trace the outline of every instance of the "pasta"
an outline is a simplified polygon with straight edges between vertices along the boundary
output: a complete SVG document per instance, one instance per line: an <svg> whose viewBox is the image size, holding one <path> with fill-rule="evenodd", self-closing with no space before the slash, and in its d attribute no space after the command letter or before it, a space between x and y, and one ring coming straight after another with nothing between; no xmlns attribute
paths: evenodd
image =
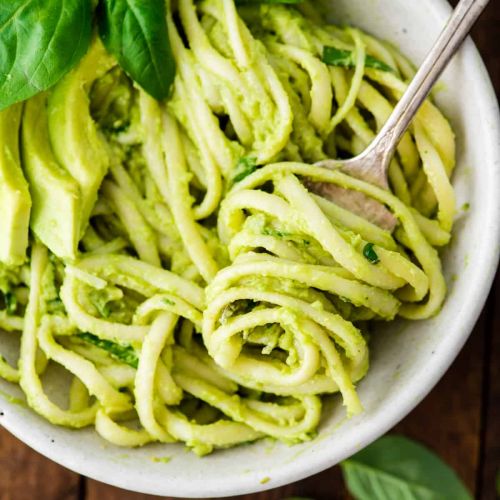
<svg viewBox="0 0 500 500"><path fill-rule="evenodd" d="M399 146L389 169L389 191L314 163L329 158L348 158L363 152L383 126L414 73L411 65L395 48L359 30L325 24L314 3L235 6L234 0L178 0L167 20L177 72L171 99L161 104L134 85L96 39L81 64L51 90L9 110L20 139L2 125L3 140L18 154L11 159L28 183L32 202L27 259L0 262L0 328L10 335L20 334L19 360L0 358L0 377L22 386L29 407L54 424L77 428L93 426L103 438L119 446L136 447L152 442L183 442L198 455L267 437L293 444L313 438L317 430L324 397L338 393L350 417L364 410L355 387L368 371L370 325L399 317L417 321L438 314L447 292L437 248L449 243L455 208L451 178L455 161L455 140L450 125L430 99L426 101ZM55 403L43 388L44 374L57 364L72 376L63 405ZM338 194L347 190L376 201L387 209L384 221L348 208Z"/></svg>

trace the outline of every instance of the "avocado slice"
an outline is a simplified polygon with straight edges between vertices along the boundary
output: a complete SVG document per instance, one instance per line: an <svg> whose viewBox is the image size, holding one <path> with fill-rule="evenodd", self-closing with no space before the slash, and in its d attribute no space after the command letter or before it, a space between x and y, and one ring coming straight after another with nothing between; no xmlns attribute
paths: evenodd
<svg viewBox="0 0 500 500"><path fill-rule="evenodd" d="M19 133L22 109L22 104L16 104L0 112L0 261L9 266L22 264L26 259L26 250L28 245L29 225L31 200L27 182L24 177L20 164L19 145Z"/></svg>
<svg viewBox="0 0 500 500"><path fill-rule="evenodd" d="M94 81L100 78L116 64L114 58L107 53L98 37L95 37L89 51L77 67L65 76L54 88L48 99L48 118L49 136L57 161L73 178L79 185L81 197L81 210L79 236L83 235L88 223L102 181L109 167L109 157L107 147L90 113L90 104L89 93Z"/></svg>
<svg viewBox="0 0 500 500"><path fill-rule="evenodd" d="M80 233L80 217L81 205L80 190L77 183L57 162L50 146L48 130L46 104L47 94L39 94L26 102L23 116L22 133L22 154L24 171L29 182L33 205L30 226L36 235L54 254L63 259L72 260L76 258L77 249Z"/></svg>

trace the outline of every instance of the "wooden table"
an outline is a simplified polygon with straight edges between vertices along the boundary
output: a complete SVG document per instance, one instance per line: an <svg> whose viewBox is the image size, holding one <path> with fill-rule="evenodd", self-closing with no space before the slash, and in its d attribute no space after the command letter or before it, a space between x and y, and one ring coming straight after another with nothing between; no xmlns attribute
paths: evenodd
<svg viewBox="0 0 500 500"><path fill-rule="evenodd" d="M394 430L421 441L434 450L454 468L477 498L483 500L495 500L496 475L500 469L500 273L484 311L471 337L452 367L427 398L406 418ZM147 495L134 494L87 479L67 470L36 453L0 428L0 500L134 500L155 498ZM235 497L239 499L280 500L290 496L312 497L318 500L332 500L349 498L344 488L339 468L334 467L324 472L299 482L264 493ZM493 0L474 30L474 37L481 51L500 97L500 1Z"/></svg>

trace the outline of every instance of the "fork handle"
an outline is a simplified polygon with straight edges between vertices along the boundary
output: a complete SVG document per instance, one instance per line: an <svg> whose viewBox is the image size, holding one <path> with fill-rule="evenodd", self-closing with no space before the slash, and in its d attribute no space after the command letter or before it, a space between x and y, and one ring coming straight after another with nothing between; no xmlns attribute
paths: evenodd
<svg viewBox="0 0 500 500"><path fill-rule="evenodd" d="M400 140L408 128L412 120L434 85L453 56L457 51L477 19L490 0L461 0L458 4L448 22L430 51L388 120L380 131L376 138L362 156L370 156L375 155L378 163L383 165L385 172Z"/></svg>

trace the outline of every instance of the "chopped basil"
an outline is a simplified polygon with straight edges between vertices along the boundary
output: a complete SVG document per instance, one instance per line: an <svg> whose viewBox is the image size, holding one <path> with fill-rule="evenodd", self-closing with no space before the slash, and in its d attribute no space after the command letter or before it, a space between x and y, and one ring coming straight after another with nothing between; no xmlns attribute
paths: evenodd
<svg viewBox="0 0 500 500"><path fill-rule="evenodd" d="M76 336L84 341L108 352L111 357L128 365L134 368L138 368L138 358L136 353L132 346L128 345L121 345L108 340L102 339L90 333L78 333Z"/></svg>
<svg viewBox="0 0 500 500"><path fill-rule="evenodd" d="M253 173L257 168L257 162L256 158L252 157L242 157L238 162L235 169L235 174L233 178L233 182L237 183Z"/></svg>
<svg viewBox="0 0 500 500"><path fill-rule="evenodd" d="M175 306L175 302L167 298L163 298L162 300L164 304L173 306L174 304Z"/></svg>
<svg viewBox="0 0 500 500"><path fill-rule="evenodd" d="M273 236L279 238L285 238L291 236L291 233L284 231L283 231L268 227L266 227L262 230L262 234L269 236Z"/></svg>
<svg viewBox="0 0 500 500"><path fill-rule="evenodd" d="M16 312L18 303L17 298L14 293L10 292L7 292L3 294L4 296L5 308L7 315L14 315Z"/></svg>
<svg viewBox="0 0 500 500"><path fill-rule="evenodd" d="M356 65L355 54L351 51L343 50L330 46L325 46L323 50L323 55L322 59L324 63L333 66L338 66L348 68L354 68ZM371 68L391 72L394 70L389 65L369 55L367 55L365 59L365 66Z"/></svg>
<svg viewBox="0 0 500 500"><path fill-rule="evenodd" d="M375 252L373 243L368 243L364 246L363 250L363 254L366 259L373 264L377 264L380 260L378 254Z"/></svg>

